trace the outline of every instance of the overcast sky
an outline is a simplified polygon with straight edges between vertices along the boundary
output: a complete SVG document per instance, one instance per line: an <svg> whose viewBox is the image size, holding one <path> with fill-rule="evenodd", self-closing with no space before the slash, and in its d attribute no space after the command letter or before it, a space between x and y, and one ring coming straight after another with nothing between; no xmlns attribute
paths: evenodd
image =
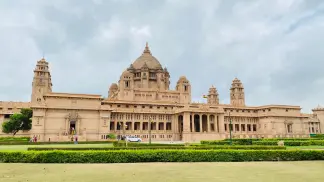
<svg viewBox="0 0 324 182"><path fill-rule="evenodd" d="M120 75L142 52L147 40L153 55L170 71L172 90L180 76L184 75L190 80L192 87L192 96L194 101L203 101L202 95L207 93L210 86L214 85L220 93L220 103L229 103L229 89L232 81L236 76L243 82L245 89L246 104L251 106L273 104L301 105L303 111L308 112L319 104L324 104L324 0L250 0L246 1L222 0L80 0L0 0L0 101L30 101L33 70L37 61L44 55L50 65L53 83L53 91L107 95L110 84L119 80Z"/></svg>

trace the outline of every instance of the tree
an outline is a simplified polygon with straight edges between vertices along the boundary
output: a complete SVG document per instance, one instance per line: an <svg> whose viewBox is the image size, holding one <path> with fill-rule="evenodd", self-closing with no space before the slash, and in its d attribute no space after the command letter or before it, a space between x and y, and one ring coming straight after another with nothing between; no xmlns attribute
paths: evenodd
<svg viewBox="0 0 324 182"><path fill-rule="evenodd" d="M3 122L2 127L2 131L5 133L12 133L13 135L14 136L18 131L23 130L30 130L32 125L32 119L31 119L33 114L32 110L27 108L23 108L20 113L18 113L11 115L9 120L5 122Z"/></svg>

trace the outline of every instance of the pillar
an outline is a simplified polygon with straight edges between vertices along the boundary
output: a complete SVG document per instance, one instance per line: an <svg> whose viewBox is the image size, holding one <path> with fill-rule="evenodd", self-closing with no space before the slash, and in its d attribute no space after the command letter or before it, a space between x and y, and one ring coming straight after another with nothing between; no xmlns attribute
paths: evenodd
<svg viewBox="0 0 324 182"><path fill-rule="evenodd" d="M219 120L218 115L213 115L214 117L214 129L215 133L218 133L219 129Z"/></svg>
<svg viewBox="0 0 324 182"><path fill-rule="evenodd" d="M207 114L207 132L210 132L210 116L211 115ZM215 129L215 126L214 127Z"/></svg>
<svg viewBox="0 0 324 182"><path fill-rule="evenodd" d="M65 133L68 133L68 118L66 118L65 121Z"/></svg>
<svg viewBox="0 0 324 182"><path fill-rule="evenodd" d="M203 132L202 123L202 114L199 114L199 120L200 128L200 132Z"/></svg>
<svg viewBox="0 0 324 182"><path fill-rule="evenodd" d="M79 136L80 132L81 124L81 119L78 119L77 124L77 133Z"/></svg>
<svg viewBox="0 0 324 182"><path fill-rule="evenodd" d="M190 127L191 131L191 132L195 132L194 129L194 115L190 114L190 118L192 119L190 121L191 125L191 129Z"/></svg>
<svg viewBox="0 0 324 182"><path fill-rule="evenodd" d="M218 115L219 121L219 132L222 134L226 133L225 132L224 123L225 125L224 120L224 114L220 114Z"/></svg>

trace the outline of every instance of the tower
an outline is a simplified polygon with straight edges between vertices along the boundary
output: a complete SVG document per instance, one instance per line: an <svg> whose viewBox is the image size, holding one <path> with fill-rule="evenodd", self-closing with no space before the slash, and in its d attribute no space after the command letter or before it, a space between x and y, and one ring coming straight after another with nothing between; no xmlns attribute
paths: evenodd
<svg viewBox="0 0 324 182"><path fill-rule="evenodd" d="M313 113L315 117L319 122L319 130L321 131L318 131L322 134L324 134L324 108L320 106L319 106L316 108L312 109Z"/></svg>
<svg viewBox="0 0 324 182"><path fill-rule="evenodd" d="M44 103L44 99L43 96L44 94L52 92L52 86L51 75L49 69L48 62L43 58L37 62L36 67L34 70L34 75L32 84L32 88L31 103L36 104L40 104Z"/></svg>
<svg viewBox="0 0 324 182"><path fill-rule="evenodd" d="M243 85L239 79L235 78L232 83L232 85L230 89L230 97L231 105L236 106L245 106L245 100L244 89Z"/></svg>
<svg viewBox="0 0 324 182"><path fill-rule="evenodd" d="M191 85L187 78L185 76L181 76L178 81L176 86L176 90L180 92L180 103L190 103L191 101Z"/></svg>
<svg viewBox="0 0 324 182"><path fill-rule="evenodd" d="M210 104L217 104L215 105L219 104L219 97L218 97L219 95L216 88L213 86L209 89L209 90L207 98L207 103Z"/></svg>

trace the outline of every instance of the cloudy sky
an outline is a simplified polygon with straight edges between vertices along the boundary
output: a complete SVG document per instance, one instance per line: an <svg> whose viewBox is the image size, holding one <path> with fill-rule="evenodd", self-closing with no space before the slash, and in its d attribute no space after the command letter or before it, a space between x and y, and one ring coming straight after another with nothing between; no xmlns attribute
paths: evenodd
<svg viewBox="0 0 324 182"><path fill-rule="evenodd" d="M229 103L229 89L232 81L236 76L244 83L247 105L286 104L303 106L303 111L308 112L319 104L324 104L324 0L250 0L246 1L224 0L46 0L0 0L0 91L0 101L29 101L31 92L31 84L36 61L42 58L43 54L50 63L54 92L86 93L107 95L110 84L118 81L120 75L142 52L147 40L153 54L170 72L173 89L180 75L186 75L192 85L193 101L203 101L201 97L213 84L219 91L221 103Z"/></svg>

